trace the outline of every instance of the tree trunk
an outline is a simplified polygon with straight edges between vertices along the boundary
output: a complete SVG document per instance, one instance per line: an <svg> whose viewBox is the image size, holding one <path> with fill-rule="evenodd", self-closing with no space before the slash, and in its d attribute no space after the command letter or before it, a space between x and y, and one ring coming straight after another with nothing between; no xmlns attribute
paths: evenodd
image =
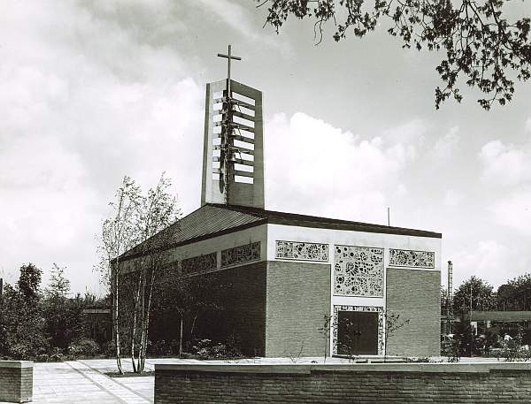
<svg viewBox="0 0 531 404"><path fill-rule="evenodd" d="M199 314L200 313L196 312L193 318L193 319L190 331L190 337L192 341L193 339L193 334L195 326L195 324Z"/></svg>
<svg viewBox="0 0 531 404"><path fill-rule="evenodd" d="M151 270L151 278L149 287L149 291L147 301L147 305L143 319L144 320L142 337L143 339L139 356L141 368L140 372L144 371L146 357L149 327L150 313L152 300L152 296L155 277L155 266L153 263Z"/></svg>
<svg viewBox="0 0 531 404"><path fill-rule="evenodd" d="M113 318L114 336L117 366L119 374L123 374L122 364L121 363L120 342L119 317L119 287L118 262L116 262L115 270L111 274L112 278L113 288Z"/></svg>
<svg viewBox="0 0 531 404"><path fill-rule="evenodd" d="M138 373L141 373L143 371L142 360L142 354L144 350L144 342L145 344L144 335L145 308L145 307L146 271L145 269L141 269L141 282L140 303L139 316L140 334L140 338L138 346L137 369Z"/></svg>
<svg viewBox="0 0 531 404"><path fill-rule="evenodd" d="M183 313L181 313L180 320L180 333L179 346L179 350L178 354L180 359L182 356L183 338L183 328L184 320Z"/></svg>
<svg viewBox="0 0 531 404"><path fill-rule="evenodd" d="M137 373L137 367L135 361L136 360L135 355L136 336L137 332L137 327L138 307L140 298L141 282L142 279L140 274L139 276L136 296L134 302L133 312L133 316L131 328L131 358L133 370L134 373Z"/></svg>

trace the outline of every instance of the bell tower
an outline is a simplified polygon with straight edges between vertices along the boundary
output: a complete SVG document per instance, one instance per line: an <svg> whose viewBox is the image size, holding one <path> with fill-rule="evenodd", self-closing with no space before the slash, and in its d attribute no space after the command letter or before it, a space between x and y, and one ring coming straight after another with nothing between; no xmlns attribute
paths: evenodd
<svg viewBox="0 0 531 404"><path fill-rule="evenodd" d="M201 204L212 203L246 206L265 209L264 192L263 120L262 109L262 92L258 90L237 82L231 79L231 61L242 59L231 54L231 45L229 45L227 54L218 54L219 57L228 58L228 68L227 79L207 84L206 89L202 191Z"/></svg>

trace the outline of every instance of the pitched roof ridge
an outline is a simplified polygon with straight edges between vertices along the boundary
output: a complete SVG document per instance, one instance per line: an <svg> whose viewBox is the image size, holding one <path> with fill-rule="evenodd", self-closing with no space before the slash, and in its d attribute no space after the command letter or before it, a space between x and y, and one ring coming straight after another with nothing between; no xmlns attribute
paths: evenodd
<svg viewBox="0 0 531 404"><path fill-rule="evenodd" d="M391 230L416 231L437 234L441 234L435 231L394 226L390 226L382 224L373 223L334 218L297 213L256 208L238 205L210 204L217 207L252 215L259 217L264 217L268 219L273 215L277 215L285 218L298 219L323 223L332 222L339 224L350 225L369 226L375 228L386 229Z"/></svg>
<svg viewBox="0 0 531 404"><path fill-rule="evenodd" d="M242 205L230 205L214 203L207 203L206 205L222 209L230 210L231 211L250 215L262 219L267 218L267 210L258 208L244 206ZM261 211L264 214L260 214Z"/></svg>

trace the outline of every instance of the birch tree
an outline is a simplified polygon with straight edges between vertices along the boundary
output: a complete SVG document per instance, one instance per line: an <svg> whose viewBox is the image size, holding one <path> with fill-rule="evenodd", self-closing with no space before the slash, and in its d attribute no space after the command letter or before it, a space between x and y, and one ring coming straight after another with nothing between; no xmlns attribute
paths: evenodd
<svg viewBox="0 0 531 404"><path fill-rule="evenodd" d="M138 243L138 226L139 210L142 204L141 188L130 177L124 176L121 187L116 191L115 200L109 203L112 213L102 224L102 231L99 237L100 244L98 248L100 255L100 262L97 268L100 272L102 282L110 291L113 297L112 302L113 339L115 348L115 355L119 374L123 374L121 359L120 306L120 256Z"/></svg>
<svg viewBox="0 0 531 404"><path fill-rule="evenodd" d="M163 172L156 187L149 190L147 196L143 197L139 209L139 213L136 223L136 231L139 236L139 242L143 244L142 252L146 255L140 262L138 270L138 277L134 299L131 327L131 357L134 371L140 373L144 370L149 330L149 325L153 294L153 290L156 279L157 272L161 271L166 262L166 254L164 248L169 240L170 233L161 231L177 221L180 216L180 211L177 206L177 200L170 192L171 182ZM135 365L135 352L139 353Z"/></svg>

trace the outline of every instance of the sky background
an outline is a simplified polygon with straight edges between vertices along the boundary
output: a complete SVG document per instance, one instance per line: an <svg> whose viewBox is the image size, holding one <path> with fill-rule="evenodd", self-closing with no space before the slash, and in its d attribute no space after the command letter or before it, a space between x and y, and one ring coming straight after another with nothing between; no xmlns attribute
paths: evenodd
<svg viewBox="0 0 531 404"><path fill-rule="evenodd" d="M463 88L463 103L448 101L436 112L434 105L434 88L440 84L435 69L441 55L402 49L400 41L387 35L385 25L361 41L353 36L338 44L331 39L335 27L327 25L322 43L316 47L311 23L292 20L277 36L271 27L263 28L267 9L256 9L254 0L47 1L35 2L3 0L0 9L0 277L15 283L20 266L31 261L44 271L44 285L54 262L65 268L74 292L101 292L94 266L98 261L95 237L124 175L131 176L146 189L155 185L162 172L168 173L184 214L199 208L200 198L205 83L226 78L226 60L215 57L230 45L242 61L233 63L233 79L264 91L266 180L266 205L268 209L387 224L387 206L391 209L391 225L443 232L441 263L453 260L455 287L473 274L496 286L531 270L531 83L517 86L515 99L507 106L485 111L476 103L479 93ZM513 15L530 15L531 3L517 1Z"/></svg>

